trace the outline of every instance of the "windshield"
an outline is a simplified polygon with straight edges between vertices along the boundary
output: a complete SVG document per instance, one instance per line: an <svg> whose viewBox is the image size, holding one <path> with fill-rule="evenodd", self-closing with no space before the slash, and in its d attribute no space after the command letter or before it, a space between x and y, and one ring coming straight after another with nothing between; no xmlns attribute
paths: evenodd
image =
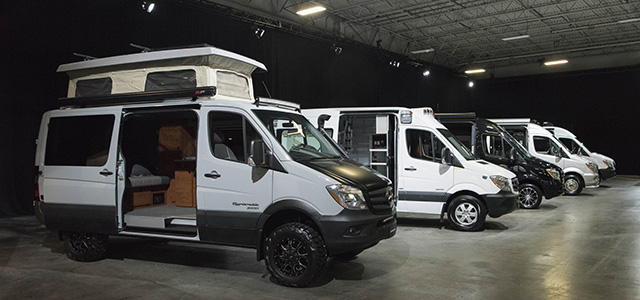
<svg viewBox="0 0 640 300"><path fill-rule="evenodd" d="M321 132L317 129L302 115L277 111L265 110L254 110L254 112L275 138L294 160L298 161L325 158L335 158L342 157L340 151L329 141L324 136Z"/></svg>
<svg viewBox="0 0 640 300"><path fill-rule="evenodd" d="M438 130L453 146L466 160L472 160L476 159L476 158L467 147L463 144L452 134L446 129L439 128Z"/></svg>

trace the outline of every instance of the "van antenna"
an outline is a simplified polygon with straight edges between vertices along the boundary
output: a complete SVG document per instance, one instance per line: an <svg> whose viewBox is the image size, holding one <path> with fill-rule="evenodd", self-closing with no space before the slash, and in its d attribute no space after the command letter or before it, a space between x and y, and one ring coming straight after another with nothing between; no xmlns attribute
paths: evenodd
<svg viewBox="0 0 640 300"><path fill-rule="evenodd" d="M150 48L135 44L131 43L130 42L130 46L141 50L142 53L150 52L151 50Z"/></svg>
<svg viewBox="0 0 640 300"><path fill-rule="evenodd" d="M95 57L91 56L77 53L73 53L73 55L79 57L83 58L84 61L90 61L88 60L98 59Z"/></svg>
<svg viewBox="0 0 640 300"><path fill-rule="evenodd" d="M269 98L273 98L270 93L265 83L263 82L265 81L262 81L262 85L263 85L269 97Z"/></svg>

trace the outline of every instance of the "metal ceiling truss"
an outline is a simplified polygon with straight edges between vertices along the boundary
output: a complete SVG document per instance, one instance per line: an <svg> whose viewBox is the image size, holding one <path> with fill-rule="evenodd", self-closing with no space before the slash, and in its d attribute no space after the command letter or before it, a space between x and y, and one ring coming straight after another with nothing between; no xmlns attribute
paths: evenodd
<svg viewBox="0 0 640 300"><path fill-rule="evenodd" d="M528 64L561 54L567 58L609 55L613 53L627 53L640 51L640 21L635 22L640 16L640 0L437 0L431 1L415 0L242 0L193 0L192 3L215 6L215 10L243 20L286 30L309 36L338 41L348 40L454 70L489 62L493 68L522 64ZM325 12L304 17L296 15L297 10L315 4L323 5L327 8ZM529 38L505 41L501 38L528 35ZM412 50L435 49L429 53L411 54ZM629 64L640 64L631 60Z"/></svg>

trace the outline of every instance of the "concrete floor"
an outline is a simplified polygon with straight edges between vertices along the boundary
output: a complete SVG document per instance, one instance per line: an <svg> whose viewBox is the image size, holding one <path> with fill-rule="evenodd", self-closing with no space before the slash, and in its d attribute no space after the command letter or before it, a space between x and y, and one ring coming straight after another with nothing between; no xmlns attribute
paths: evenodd
<svg viewBox="0 0 640 300"><path fill-rule="evenodd" d="M104 299L144 298L153 299L452 299L640 299L640 176L619 176L606 182L599 189L588 189L579 197L564 196L544 201L539 210L520 210L497 219L489 218L485 231L471 233L459 232L440 226L438 220L415 216L401 218L397 235L362 253L357 259L349 261L331 261L326 274L314 287L299 289L283 287L272 283L263 262L255 261L255 250L196 244L116 237L111 237L107 259L91 263L75 262L64 257L62 243L32 217L0 218L0 299L79 299L83 298Z"/></svg>

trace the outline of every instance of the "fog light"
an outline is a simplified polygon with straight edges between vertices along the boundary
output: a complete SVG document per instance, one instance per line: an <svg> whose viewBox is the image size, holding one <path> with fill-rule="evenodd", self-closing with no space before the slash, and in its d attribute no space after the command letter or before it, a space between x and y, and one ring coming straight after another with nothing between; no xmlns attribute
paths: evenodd
<svg viewBox="0 0 640 300"><path fill-rule="evenodd" d="M360 234L362 230L361 226L353 226L346 230L347 231L343 234L346 236L355 236Z"/></svg>

